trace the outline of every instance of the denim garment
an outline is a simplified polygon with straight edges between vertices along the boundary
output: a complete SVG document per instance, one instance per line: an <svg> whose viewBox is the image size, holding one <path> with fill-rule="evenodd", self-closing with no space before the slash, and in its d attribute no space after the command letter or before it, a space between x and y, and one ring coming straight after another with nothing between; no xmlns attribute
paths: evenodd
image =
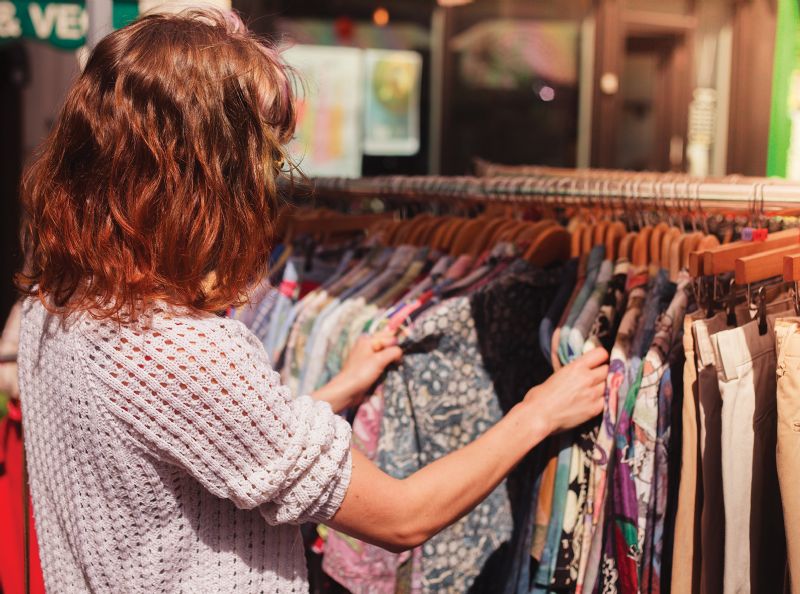
<svg viewBox="0 0 800 594"><path fill-rule="evenodd" d="M601 265L597 275L594 289L579 315L570 331L568 339L568 348L570 357L574 359L583 354L585 342L589 336L595 321L599 314L602 302L606 294L608 285L612 278L613 266L610 261L604 260Z"/></svg>
<svg viewBox="0 0 800 594"><path fill-rule="evenodd" d="M380 468L398 478L406 477L429 463L472 442L502 417L532 387L549 376L539 348L537 329L558 287L559 271L544 272L518 260L497 279L471 295L448 299L419 317L402 347L406 353L400 365L388 372L384 385L385 406L376 461ZM534 478L530 457L472 511L422 546L422 583L424 592L502 592L509 577L519 573L520 558L513 555L525 533L524 522L515 526L513 520L530 502L529 484Z"/></svg>
<svg viewBox="0 0 800 594"><path fill-rule="evenodd" d="M639 359L644 358L654 338L656 331L656 321L663 311L667 308L676 292L676 287L675 283L670 282L666 271L660 270L652 281L644 307L641 321L632 345L632 356Z"/></svg>
<svg viewBox="0 0 800 594"><path fill-rule="evenodd" d="M550 306L539 328L539 343L546 361L550 366L551 358L551 345L554 331L568 303L569 299L577 281L578 263L578 259L574 258L567 262L563 268L561 283L559 289Z"/></svg>
<svg viewBox="0 0 800 594"><path fill-rule="evenodd" d="M560 361L565 364L571 359L568 343L570 331L573 325L582 311L584 306L594 290L595 285L598 273L605 256L605 246L595 246L591 251L588 258L586 278L582 287L571 307L565 323L561 330L558 351Z"/></svg>
<svg viewBox="0 0 800 594"><path fill-rule="evenodd" d="M291 260L286 263L281 281L278 287L278 296L271 317L263 343L274 367L277 359L276 349L280 340L284 340L283 336L288 335L288 329L284 334L284 329L293 306L297 301L299 294L299 276L295 264Z"/></svg>

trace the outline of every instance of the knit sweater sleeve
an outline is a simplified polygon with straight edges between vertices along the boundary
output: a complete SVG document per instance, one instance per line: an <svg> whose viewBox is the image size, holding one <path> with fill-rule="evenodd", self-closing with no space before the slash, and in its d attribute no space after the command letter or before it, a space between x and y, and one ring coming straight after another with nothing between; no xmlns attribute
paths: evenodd
<svg viewBox="0 0 800 594"><path fill-rule="evenodd" d="M152 328L143 330L94 321L84 323L85 352L84 362L89 379L101 403L109 412L108 418L128 437L155 457L184 469L216 496L229 499L240 509L258 509L269 524L326 521L338 510L350 481L350 426L327 405L305 396L294 399L269 365L264 348L240 322L218 319L170 318L157 320Z"/></svg>

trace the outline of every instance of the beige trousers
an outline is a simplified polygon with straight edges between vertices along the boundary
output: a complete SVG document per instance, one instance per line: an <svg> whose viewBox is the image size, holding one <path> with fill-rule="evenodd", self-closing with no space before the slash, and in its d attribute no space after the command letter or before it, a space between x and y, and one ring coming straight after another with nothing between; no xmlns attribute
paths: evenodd
<svg viewBox="0 0 800 594"><path fill-rule="evenodd" d="M782 592L784 584L786 559L783 520L775 457L777 439L776 382L776 361L774 326L778 314L769 314L767 331L761 335L758 321L753 321L738 327L716 333L713 337L722 405L721 449L725 518L724 577L723 594L762 593Z"/></svg>
<svg viewBox="0 0 800 594"><path fill-rule="evenodd" d="M785 522L791 590L793 594L800 594L800 318L788 317L777 320L775 329L777 353L777 468Z"/></svg>
<svg viewBox="0 0 800 594"><path fill-rule="evenodd" d="M692 331L692 322L702 319L704 312L698 311L685 317L683 343L685 354L685 361L683 377L682 427L681 466L674 534L672 571L671 578L672 593L681 594L698 594L700 590L700 514L702 506L702 477L698 476L700 465L700 451L698 445L699 423L697 372Z"/></svg>

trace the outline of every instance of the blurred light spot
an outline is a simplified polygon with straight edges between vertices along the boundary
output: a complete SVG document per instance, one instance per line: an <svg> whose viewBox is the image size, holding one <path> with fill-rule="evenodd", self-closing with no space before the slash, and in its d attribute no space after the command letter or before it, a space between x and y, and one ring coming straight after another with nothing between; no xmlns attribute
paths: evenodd
<svg viewBox="0 0 800 594"><path fill-rule="evenodd" d="M552 87L544 85L540 90L538 94L541 100L545 102L549 102L554 100L555 96L555 91Z"/></svg>
<svg viewBox="0 0 800 594"><path fill-rule="evenodd" d="M384 27L389 23L390 17L388 10L382 7L375 8L373 15L373 20L374 24L380 27Z"/></svg>

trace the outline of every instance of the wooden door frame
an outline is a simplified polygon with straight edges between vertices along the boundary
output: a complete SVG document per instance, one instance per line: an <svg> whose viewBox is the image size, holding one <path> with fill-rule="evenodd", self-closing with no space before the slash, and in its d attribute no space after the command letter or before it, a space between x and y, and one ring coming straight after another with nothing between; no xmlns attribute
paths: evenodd
<svg viewBox="0 0 800 594"><path fill-rule="evenodd" d="M777 15L776 0L735 0L733 18L733 44L731 64L730 103L728 126L727 159L727 172L755 176L766 176L771 106L775 34Z"/></svg>
<svg viewBox="0 0 800 594"><path fill-rule="evenodd" d="M660 125L663 129L669 129L668 139L677 134L686 140L693 73L694 33L696 29L696 18L692 15L674 15L627 9L623 8L620 0L602 0L597 7L597 20L592 119L591 163L593 167L611 168L615 166L617 135L621 113L621 97L619 90L627 39L631 37L655 36L673 38L675 46L669 67L672 74L669 84L669 110L663 110ZM610 93L603 89L609 82L609 77L616 77L617 89Z"/></svg>

